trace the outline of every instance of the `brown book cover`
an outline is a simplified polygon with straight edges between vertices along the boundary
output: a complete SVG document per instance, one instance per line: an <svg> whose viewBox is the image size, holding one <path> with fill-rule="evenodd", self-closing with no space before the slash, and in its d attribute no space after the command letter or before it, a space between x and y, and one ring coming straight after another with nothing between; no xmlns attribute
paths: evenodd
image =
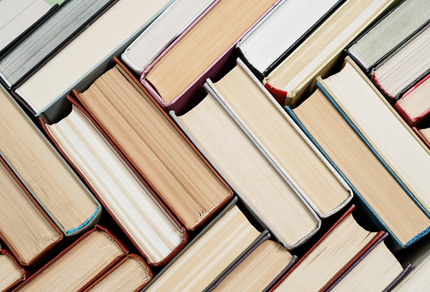
<svg viewBox="0 0 430 292"><path fill-rule="evenodd" d="M167 214L182 231L184 234L184 238L180 245L179 245L163 260L157 263L150 263L147 256L143 250L138 246L134 240L118 220L101 198L97 192L82 173L59 145L47 128L45 120L41 117L39 117L39 122L43 130L56 149L57 149L86 185L97 198L104 208L123 231L139 252L146 260L150 266L161 266L167 263L185 246L188 240L188 234L185 229L172 214L166 206L154 192L152 188L147 183L136 170L135 168L116 145L109 137L104 130L84 108L76 99L68 95L67 100L79 109L89 120L106 140L134 174L148 191L152 195Z"/></svg>
<svg viewBox="0 0 430 292"><path fill-rule="evenodd" d="M3 235L0 231L0 238L6 245L14 256L21 266L31 266L37 262L44 257L54 249L63 241L64 235L60 230L53 222L39 205L33 197L19 179L6 162L4 160L0 155L0 162L4 168L8 171L11 176L16 182L34 205L40 212L47 221L55 230L59 235L60 233L60 238L56 241L40 252L37 256L27 263L22 260L13 247Z"/></svg>
<svg viewBox="0 0 430 292"><path fill-rule="evenodd" d="M129 253L128 249L109 231L104 227L100 225L96 225L94 228L88 231L74 242L70 246L60 253L54 258L25 281L23 283L13 290L13 292L19 291L25 286L39 275L41 274L62 257L75 247L75 246L92 233L96 231L106 232L118 246L122 249L123 253L119 256L114 259L114 260L95 276L91 280L78 290L78 292L81 292L88 287L96 280L104 274L111 268L117 264L121 260Z"/></svg>
<svg viewBox="0 0 430 292"><path fill-rule="evenodd" d="M3 249L2 250L0 246L0 254L6 255L7 256L11 258L15 264L23 273L23 274L22 278L17 281L2 291L9 291L19 284L20 283L24 282L30 275L30 272L23 268L18 262L7 250Z"/></svg>
<svg viewBox="0 0 430 292"><path fill-rule="evenodd" d="M233 196L233 191L197 149L194 145L178 127L168 114L164 112L162 108L143 86L125 66L115 56L114 59L115 63L120 67L123 72L128 75L135 85L146 94L152 103L189 146L196 155L202 160L205 165L228 191L229 195L225 199L209 212L207 216L191 228L186 228L189 230L195 230L203 224L209 218L225 205ZM133 169L136 169L137 171L154 191L156 195L160 198L179 220L184 224L184 221L175 210L174 206L172 206L165 200L163 196L152 183L135 164L130 158L128 154L121 148L117 142L105 127L98 120L92 112L87 107L77 91L73 90L73 94L92 119L99 130L105 137L108 142L112 145L117 152L121 154L121 158L129 162Z"/></svg>
<svg viewBox="0 0 430 292"><path fill-rule="evenodd" d="M152 279L153 277L153 273L144 260L137 255L133 254L129 254L107 272L104 274L96 281L83 291L88 292L103 280L109 275L115 271L118 268L126 261L128 260L128 258L132 257L141 262L144 266L147 271L149 276L149 280L141 285L141 286L136 288L135 291L139 291L145 287Z"/></svg>
<svg viewBox="0 0 430 292"><path fill-rule="evenodd" d="M274 291L294 270L296 268L300 265L300 263L304 261L309 254L311 254L322 241L329 236L332 231L343 221L356 209L355 205L352 205L333 225L304 256L280 279L271 289L270 292ZM379 231L374 237L362 250L358 253L339 271L330 279L320 291L324 291L330 287L340 276L344 273L369 249L382 237L383 237L385 233L384 231Z"/></svg>

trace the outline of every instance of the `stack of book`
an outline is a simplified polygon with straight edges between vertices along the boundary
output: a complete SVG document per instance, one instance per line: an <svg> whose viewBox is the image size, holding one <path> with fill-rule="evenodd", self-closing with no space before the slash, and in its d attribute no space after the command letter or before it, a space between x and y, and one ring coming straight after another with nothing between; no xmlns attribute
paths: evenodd
<svg viewBox="0 0 430 292"><path fill-rule="evenodd" d="M0 141L0 291L372 291L426 291L430 285L427 275L430 271L430 123L430 1L424 0L247 0L1 0L0 5Z"/></svg>

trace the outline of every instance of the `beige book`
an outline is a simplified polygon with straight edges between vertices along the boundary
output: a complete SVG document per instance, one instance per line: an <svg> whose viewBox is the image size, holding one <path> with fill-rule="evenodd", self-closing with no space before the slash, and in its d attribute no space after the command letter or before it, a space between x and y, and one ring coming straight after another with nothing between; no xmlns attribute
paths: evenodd
<svg viewBox="0 0 430 292"><path fill-rule="evenodd" d="M266 150L268 155L273 155L273 159L291 180L295 182L302 195L321 217L328 217L340 209L352 199L352 192L345 182L319 151L294 122L253 75L242 61L238 60L238 65L224 77L215 84L208 82L217 94L217 100L238 122L252 137L255 142Z"/></svg>
<svg viewBox="0 0 430 292"><path fill-rule="evenodd" d="M21 187L15 180L4 166L0 163L0 179L1 183L0 194L0 233L13 249L20 258L22 262L27 264L39 255L51 245L61 239L62 235L56 230L52 226L37 208Z"/></svg>
<svg viewBox="0 0 430 292"><path fill-rule="evenodd" d="M83 77L88 75L90 71L103 61L114 51L124 43L131 40L130 38L135 35L135 38L144 29L148 21L153 17L171 1L169 0L122 0L117 3L105 13L94 23L58 54L17 89L16 93L23 98L26 103L33 109L35 113L39 113L58 98L70 92L80 80Z"/></svg>
<svg viewBox="0 0 430 292"><path fill-rule="evenodd" d="M139 180L132 171L120 157L91 122L77 107L73 106L71 113L57 124L47 125L48 130L69 158L84 176L102 200L126 231L143 251L151 263L157 263L163 260L175 250L184 239L183 231L177 226L148 190Z"/></svg>
<svg viewBox="0 0 430 292"><path fill-rule="evenodd" d="M106 131L110 137L154 189L179 218L188 229L193 229L200 224L230 196L230 191L204 162L181 135L133 80L128 80L129 76L122 73L118 67L114 67L97 79L89 89L80 95L80 98L87 109Z"/></svg>
<svg viewBox="0 0 430 292"><path fill-rule="evenodd" d="M349 262L362 250L369 244L376 234L365 230L356 222L350 213L321 243L317 245L307 257L287 276L274 291L318 291L327 285L330 280L342 270L345 265Z"/></svg>
<svg viewBox="0 0 430 292"><path fill-rule="evenodd" d="M260 245L241 263L212 291L220 292L223 291L262 291L269 286L272 281L291 263L292 257L288 251L278 243L268 240L266 240Z"/></svg>
<svg viewBox="0 0 430 292"><path fill-rule="evenodd" d="M13 260L8 256L4 254L0 254L0 291L3 291L10 286L19 280L23 278L23 271L18 268Z"/></svg>
<svg viewBox="0 0 430 292"><path fill-rule="evenodd" d="M399 240L404 245L410 242L417 235L430 226L430 220L408 195L393 177L380 162L369 148L364 144L360 138L320 90L318 90L298 107L294 111L300 121L358 192Z"/></svg>
<svg viewBox="0 0 430 292"><path fill-rule="evenodd" d="M430 141L430 128L424 128L426 129L421 129L419 130L422 135L428 140L426 141Z"/></svg>
<svg viewBox="0 0 430 292"><path fill-rule="evenodd" d="M373 77L383 91L392 97L396 97L417 80L429 71L430 67L430 26L427 26L417 34L407 43L391 54L389 58L385 61L373 71Z"/></svg>
<svg viewBox="0 0 430 292"><path fill-rule="evenodd" d="M369 292L375 292L384 291L404 270L396 258L387 247L384 243L381 242L354 267L331 291L336 292L346 291Z"/></svg>
<svg viewBox="0 0 430 292"><path fill-rule="evenodd" d="M398 102L398 103L409 116L414 119L423 115L430 110L430 77L424 81L424 82L414 89L409 93L404 95Z"/></svg>
<svg viewBox="0 0 430 292"><path fill-rule="evenodd" d="M0 153L11 166L32 194L62 231L67 235L77 233L90 223L99 210L99 204L56 151L39 131L33 123L4 90L0 87L0 99L1 103L0 112Z"/></svg>
<svg viewBox="0 0 430 292"><path fill-rule="evenodd" d="M125 261L111 273L106 277L102 279L99 283L90 289L84 291L87 292L108 292L112 291L119 292L138 291L136 290L141 287L150 280L150 276L147 270L142 262L132 255L127 257L126 261Z"/></svg>
<svg viewBox="0 0 430 292"><path fill-rule="evenodd" d="M262 154L224 110L211 94L208 94L204 100L186 114L178 117L178 119L187 133L193 138L202 151L232 186L240 196L248 202L251 207L265 222L272 232L283 245L291 248L301 243L319 228L319 219L308 208L292 184L272 166L268 159Z"/></svg>
<svg viewBox="0 0 430 292"><path fill-rule="evenodd" d="M164 102L169 102L173 100L183 92L190 85L213 63L230 47L277 1L273 0L222 0L203 18L173 47L166 54L149 72L146 76L147 81L157 90Z"/></svg>
<svg viewBox="0 0 430 292"><path fill-rule="evenodd" d="M311 93L314 87L315 78L321 75L325 77L337 62L345 47L363 31L374 21L392 4L393 0L348 0L339 8L310 36L286 59L270 73L264 82L277 89L287 92L285 105L294 106L305 98Z"/></svg>
<svg viewBox="0 0 430 292"><path fill-rule="evenodd" d="M19 291L45 292L46 291L78 291L117 258L125 253L123 250L113 238L107 233L99 229L96 229L64 254L40 273L24 285Z"/></svg>
<svg viewBox="0 0 430 292"><path fill-rule="evenodd" d="M331 95L373 147L407 187L426 209L430 211L430 176L430 152L389 104L351 59L347 58L345 65L341 72L326 79L321 82L324 87L330 91Z"/></svg>
<svg viewBox="0 0 430 292"><path fill-rule="evenodd" d="M233 208L223 215L221 219L215 223L212 227L173 262L164 273L153 282L146 291L169 291L173 292L182 291L202 291L243 252L257 239L260 234L249 222L236 205Z"/></svg>

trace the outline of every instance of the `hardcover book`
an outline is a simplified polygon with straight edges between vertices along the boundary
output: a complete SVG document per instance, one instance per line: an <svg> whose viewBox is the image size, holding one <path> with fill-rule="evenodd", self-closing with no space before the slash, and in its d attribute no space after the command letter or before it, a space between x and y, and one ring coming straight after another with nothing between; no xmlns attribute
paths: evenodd
<svg viewBox="0 0 430 292"><path fill-rule="evenodd" d="M232 191L163 110L119 60L115 59L117 65L98 78L84 93L73 92L75 96L82 106L105 134L110 144L116 146L131 165L143 178L185 227L189 230L195 230L207 220L229 200L234 195Z"/></svg>
<svg viewBox="0 0 430 292"><path fill-rule="evenodd" d="M429 232L430 221L428 212L413 195L367 139L366 134L362 129L362 124L350 119L345 112L345 108L338 98L339 92L335 95L327 85L319 78L316 92L296 109L292 110L287 106L287 110L314 143L333 164L350 185L356 195L361 199L370 219L374 221L376 226L390 233L396 248L404 248L409 246ZM359 93L361 97L366 95L359 91L367 87L349 82L343 82L344 90L341 94L345 97L350 89ZM356 72L348 61L343 70L345 76L351 77L347 72ZM372 122L375 129L378 122ZM366 103L367 113L369 108L369 103ZM368 115L368 119L374 118L372 115ZM378 108L372 105L371 109ZM407 125L401 126L406 129Z"/></svg>
<svg viewBox="0 0 430 292"><path fill-rule="evenodd" d="M50 251L59 245L64 236L59 229L46 214L34 199L15 174L0 156L0 180L2 184L0 191L0 238L8 247L22 266L30 266L36 263L46 255Z"/></svg>
<svg viewBox="0 0 430 292"><path fill-rule="evenodd" d="M270 291L324 291L335 281L365 253L385 234L383 231L377 232L370 232L362 228L354 219L352 213L356 206L352 205L343 215L299 261L274 285Z"/></svg>
<svg viewBox="0 0 430 292"><path fill-rule="evenodd" d="M271 158L266 155L264 151L260 151L258 144L253 143L216 100L210 88L206 87L208 94L195 108L183 115L177 116L174 112L170 112L180 127L219 173L230 185L235 192L270 233L287 249L292 249L300 245L313 235L320 228L321 222L317 215L298 191L294 182L281 171Z"/></svg>
<svg viewBox="0 0 430 292"><path fill-rule="evenodd" d="M2 105L0 109L0 153L4 160L50 218L66 236L71 236L82 232L94 225L101 215L101 207L99 203L89 191L34 124L16 103L0 85L0 100Z"/></svg>
<svg viewBox="0 0 430 292"><path fill-rule="evenodd" d="M188 236L186 231L162 202L126 159L115 144L109 142L109 138L88 113L73 97L69 96L68 100L72 103L72 110L69 115L57 123L52 125L46 124L43 118L39 118L42 127L55 146L87 185L138 250L146 259L151 266L158 266L167 263L186 244Z"/></svg>
<svg viewBox="0 0 430 292"><path fill-rule="evenodd" d="M112 234L105 228L97 224L92 230L90 230L78 239L72 244L15 289L12 291L82 291L90 285L128 254L126 247Z"/></svg>
<svg viewBox="0 0 430 292"><path fill-rule="evenodd" d="M325 21L312 34L263 80L266 87L278 101L283 105L288 105L294 107L306 97L311 94L314 89L315 82L315 78L320 75L325 78L337 64L341 61L340 57L345 47L383 13L389 8L394 0L348 0L341 6Z"/></svg>
<svg viewBox="0 0 430 292"><path fill-rule="evenodd" d="M176 0L124 51L121 56L122 61L132 69L136 74L141 75L144 70L174 41L203 13L216 1L214 0Z"/></svg>
<svg viewBox="0 0 430 292"><path fill-rule="evenodd" d="M261 19L280 0L217 0L205 13L164 51L143 73L141 77L141 82L148 90L151 95L167 110L174 110L178 113L185 112L190 105L198 99L198 94L203 84L207 78L213 78L220 75L223 67L230 57L235 45L245 33ZM166 78L167 75L172 77Z"/></svg>
<svg viewBox="0 0 430 292"><path fill-rule="evenodd" d="M301 195L320 217L325 218L334 214L343 207L351 200L353 195L351 190L331 165L300 129L296 126L294 122L277 103L266 89L253 75L243 62L238 58L237 66L215 84L209 78L205 86L211 93L213 97L231 118L265 156L269 157L280 170L292 183Z"/></svg>
<svg viewBox="0 0 430 292"><path fill-rule="evenodd" d="M282 0L250 31L237 43L236 48L239 54L247 65L260 81L267 76L292 50L312 32L336 7L340 5L342 1L336 0L321 1L315 0Z"/></svg>
<svg viewBox="0 0 430 292"><path fill-rule="evenodd" d="M425 0L404 0L393 9L387 13L384 17L364 33L347 48L347 53L353 58L355 62L363 68L365 72L368 72L386 56L391 52L401 45L412 35L430 20L430 2Z"/></svg>
<svg viewBox="0 0 430 292"><path fill-rule="evenodd" d="M30 273L26 270L20 266L16 259L6 250L0 247L0 291L9 291L22 282L26 280Z"/></svg>

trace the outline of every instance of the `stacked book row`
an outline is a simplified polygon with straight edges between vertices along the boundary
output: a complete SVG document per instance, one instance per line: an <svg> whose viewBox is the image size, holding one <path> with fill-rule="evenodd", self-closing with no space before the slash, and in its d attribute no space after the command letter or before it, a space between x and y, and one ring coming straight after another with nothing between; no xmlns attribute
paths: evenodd
<svg viewBox="0 0 430 292"><path fill-rule="evenodd" d="M427 91L430 70L428 41L429 3L424 0L328 0L171 0L118 0L21 1L3 0L0 8L0 64L0 134L0 174L3 187L0 191L0 239L9 251L0 250L0 288L6 291L263 291L413 291L426 284L430 222L430 154L427 129L430 104ZM415 243L417 247L414 253L407 248Z"/></svg>

